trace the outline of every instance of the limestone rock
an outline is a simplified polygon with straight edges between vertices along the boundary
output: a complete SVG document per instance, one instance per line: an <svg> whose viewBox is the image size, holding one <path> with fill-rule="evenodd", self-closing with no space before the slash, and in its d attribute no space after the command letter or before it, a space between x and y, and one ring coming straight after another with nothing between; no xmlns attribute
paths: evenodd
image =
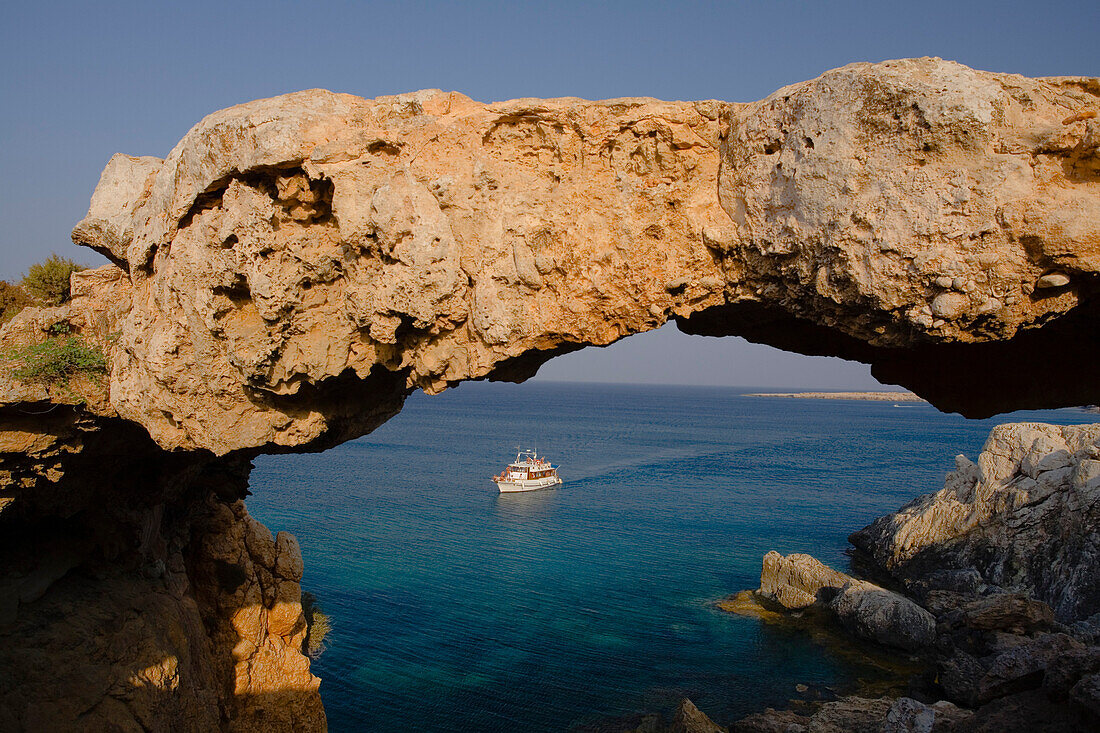
<svg viewBox="0 0 1100 733"><path fill-rule="evenodd" d="M316 89L243 104L209 115L162 160L114 157L75 236L130 269L133 304L112 354L110 397L119 414L144 426L164 448L213 450L324 446L367 432L395 411L412 388L435 393L468 378L524 379L556 353L658 327L672 316L689 332L744 335L785 347L862 359L949 406L975 413L1016 402L1092 402L1090 380L1052 379L1050 371L1084 366L1100 348L1062 333L1093 307L1093 273L1100 271L1100 207L1092 164L1092 121L1062 122L1098 100L1091 79L1033 79L980 72L936 58L849 65L750 105L623 100L516 100L488 105L434 90L371 100ZM951 369L1003 347L1014 356L1012 370ZM1034 282L1056 270L1081 284L1032 299ZM356 384L364 394L340 400Z"/></svg>
<svg viewBox="0 0 1100 733"><path fill-rule="evenodd" d="M893 701L888 698L874 699L850 696L823 705L811 718L810 722L806 727L806 733L877 733L891 706Z"/></svg>
<svg viewBox="0 0 1100 733"><path fill-rule="evenodd" d="M819 600L819 594L824 590L836 591L852 579L849 576L834 570L809 555L801 554L792 554L785 557L773 551L764 556L762 567L761 584L758 593L788 609L801 609L812 605Z"/></svg>
<svg viewBox="0 0 1100 733"><path fill-rule="evenodd" d="M1069 693L1074 686L1085 678L1100 672L1100 645L1089 645L1074 648L1059 654L1046 666L1042 686L1052 696L1060 698Z"/></svg>
<svg viewBox="0 0 1100 733"><path fill-rule="evenodd" d="M134 234L134 215L136 210L149 196L154 179L163 161L153 157L132 157L117 153L110 160L104 170L93 195L87 215L73 230L72 239L75 244L87 246L103 254L115 264L128 270L126 253Z"/></svg>
<svg viewBox="0 0 1100 733"><path fill-rule="evenodd" d="M843 626L857 636L902 649L915 650L929 646L935 641L936 621L932 615L912 601L899 594L866 582L852 580L845 585L831 602L830 606Z"/></svg>
<svg viewBox="0 0 1100 733"><path fill-rule="evenodd" d="M1036 283L1036 288L1043 289L1064 287L1070 283L1070 277L1063 273L1050 273L1040 277Z"/></svg>
<svg viewBox="0 0 1100 733"><path fill-rule="evenodd" d="M947 570L976 571L985 583L1036 598L1052 607L1057 620L1068 622L1091 616L1100 606L1100 462L1095 457L1100 451L1100 424L1060 426L1031 423L1012 423L994 427L976 464L961 456L956 459L956 470L948 474L942 491L920 497L895 513L881 518L851 536L853 544L870 555L878 565L919 589L929 575ZM1006 603L1004 598L986 604Z"/></svg>
<svg viewBox="0 0 1100 733"><path fill-rule="evenodd" d="M757 594L791 611L816 606L828 608L834 613L842 626L855 636L881 644L911 650L922 648L934 643L936 621L932 615L912 601L897 593L833 570L807 554L792 554L785 557L773 551L765 556L762 565L761 584Z"/></svg>
<svg viewBox="0 0 1100 733"><path fill-rule="evenodd" d="M747 267L746 277L770 281L811 321L810 309L826 310L852 334L878 320L865 311L858 320L845 310L845 302L860 295L873 299L877 308L896 307L906 314L902 319L920 332L933 331L917 319L922 306L930 301L934 314L947 322L936 331L971 341L966 324L977 320L979 299L956 293L933 294L927 284L949 287L972 280L988 296L1008 292L1023 293L1043 272L1034 255L1069 272L1080 268L1066 248L1068 238L1085 247L1090 269L1100 256L1100 208L1084 179L1065 184L1064 162L1089 134L1085 124L1064 125L1058 90L1074 87L1072 80L1035 80L983 73L936 59L909 59L872 64L853 64L827 73L815 80L782 88L765 99L735 111L724 146L719 195L735 226ZM1029 320L1027 298L1018 298L1013 306L998 314L992 328L1007 336ZM1020 184L1031 155L1039 156L1034 179L1052 181L1058 189L1043 193ZM881 332L865 335L873 343L899 343L901 332L883 319ZM1031 255L1018 243L1033 240L1037 249ZM1091 91L1079 97L1085 105L1096 104ZM912 267L928 274L913 279Z"/></svg>
<svg viewBox="0 0 1100 733"><path fill-rule="evenodd" d="M961 733L1063 733L1067 731L1094 731L1097 726L1097 720L1071 701L1052 699L1043 690L1031 690L1026 692L995 699L977 709L971 717L960 725L949 729Z"/></svg>
<svg viewBox="0 0 1100 733"><path fill-rule="evenodd" d="M1038 629L1049 629L1054 621L1054 614L1049 605L1020 594L994 594L965 604L959 610L963 624L971 628L985 630L999 630L1017 634L1026 634Z"/></svg>
<svg viewBox="0 0 1100 733"><path fill-rule="evenodd" d="M693 704L689 699L685 698L680 702L669 729L669 733L725 733L726 729L716 724Z"/></svg>
<svg viewBox="0 0 1100 733"><path fill-rule="evenodd" d="M1069 627L1068 632L1080 641L1087 644L1100 645L1100 611L1088 618L1074 623Z"/></svg>
<svg viewBox="0 0 1100 733"><path fill-rule="evenodd" d="M1096 721L1100 721L1100 674L1093 674L1081 679L1070 691L1070 698L1090 713Z"/></svg>
<svg viewBox="0 0 1100 733"><path fill-rule="evenodd" d="M210 731L325 730L325 719L318 691L319 680L309 673L309 661L300 651L304 629L297 583L286 582L271 603L264 603L262 586L274 568L263 566L264 555L249 552L247 535L263 535L238 501L227 505L215 493L231 489L240 478L208 457L200 468L181 459L168 473L176 477L201 474L205 496L178 511L166 512L161 501L171 496L169 487L158 486L146 463L133 466L134 476L115 468L113 477L144 488L151 505L132 495L127 503L101 491L98 498L109 499L79 538L68 535L65 528L41 529L16 557L9 554L0 573L0 595L16 601L0 625L0 728L7 730L137 730ZM119 542L114 548L86 544L99 534ZM140 458L139 443L130 446L131 457ZM79 487L67 478L70 499ZM114 553L113 562L103 560L104 549ZM45 562L40 554L52 548L52 557Z"/></svg>
<svg viewBox="0 0 1100 733"><path fill-rule="evenodd" d="M952 700L974 708L997 698L1041 688L1048 668L1056 667L1062 656L1084 653L1086 647L1064 634L1042 634L1032 639L1019 639L1007 649L980 658L960 651L940 663L940 678L944 691ZM1074 683L1084 669L1084 664L1074 674L1061 674L1065 681L1062 686Z"/></svg>
<svg viewBox="0 0 1100 733"><path fill-rule="evenodd" d="M294 535L287 532L279 532L275 539L276 555L274 570L276 574L283 578L296 582L301 580L304 570L300 547Z"/></svg>
<svg viewBox="0 0 1100 733"><path fill-rule="evenodd" d="M904 697L896 700L889 709L879 729L879 733L932 733L937 730L941 731L950 726L957 726L972 717L970 711L962 710L948 701L940 701L932 705L925 704L911 698Z"/></svg>
<svg viewBox="0 0 1100 733"><path fill-rule="evenodd" d="M761 712L754 713L734 723L731 727L732 733L799 733L805 731L807 726L810 722L810 717L788 710L777 710L770 707Z"/></svg>
<svg viewBox="0 0 1100 733"><path fill-rule="evenodd" d="M522 377L559 349L604 343L663 324L669 316L724 302L725 275L701 239L702 228L722 228L728 219L717 201L718 138L729 106L631 99L594 103L577 100L520 100L487 105L435 91L371 100L314 90L246 104L210 115L190 132L162 163L148 196L136 209L128 254L137 305L123 326L112 370L112 399L120 414L143 425L167 448L207 448L219 454L244 447L328 445L367 432L394 413L414 387L434 393L464 380L495 376L510 363L537 356ZM364 395L349 399L353 383Z"/></svg>

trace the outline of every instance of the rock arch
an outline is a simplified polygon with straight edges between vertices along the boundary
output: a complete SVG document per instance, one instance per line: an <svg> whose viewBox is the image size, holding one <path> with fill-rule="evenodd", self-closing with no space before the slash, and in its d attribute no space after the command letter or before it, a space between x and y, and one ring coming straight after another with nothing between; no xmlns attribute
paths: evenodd
<svg viewBox="0 0 1100 733"><path fill-rule="evenodd" d="M791 350L863 360L883 379L907 385L942 408L977 417L1016 408L1100 402L1100 383L1089 377L1097 364L1100 267L1100 81L1079 77L1036 79L982 72L934 58L845 66L752 103L554 99L481 104L456 93L429 91L370 100L316 89L240 105L205 117L164 159L114 156L72 238L105 254L114 264L74 277L74 301L62 308L25 311L2 331L6 343L27 342L61 320L109 353L109 379L62 392L9 380L2 400L0 522L4 525L3 665L20 676L1 701L0 727L118 722L185 729L204 721L243 731L277 720L312 729L324 725L315 683L300 653L299 556L291 538L273 537L244 512L250 458L260 452L317 450L368 432L397 412L412 389L437 392L466 379L525 380L554 355L658 327L671 318L691 334L738 335ZM17 660L25 649L83 661L78 710ZM129 638L103 621L118 613L142 619ZM96 599L64 622L42 620L91 596Z"/></svg>

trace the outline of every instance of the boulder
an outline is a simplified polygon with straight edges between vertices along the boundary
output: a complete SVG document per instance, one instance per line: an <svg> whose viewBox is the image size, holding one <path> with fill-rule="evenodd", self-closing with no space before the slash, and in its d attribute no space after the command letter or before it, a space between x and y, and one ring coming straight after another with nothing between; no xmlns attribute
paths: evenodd
<svg viewBox="0 0 1100 733"><path fill-rule="evenodd" d="M72 233L72 240L75 244L87 246L101 253L124 270L129 270L126 253L134 235L134 213L149 196L156 175L163 163L161 159L153 157L134 157L116 153L109 161L102 173L92 197L87 215L77 224Z"/></svg>
<svg viewBox="0 0 1100 733"><path fill-rule="evenodd" d="M1017 642L1001 651L980 658L958 650L951 657L940 662L939 678L944 691L951 700L970 707L975 707L1001 697L1043 688L1048 668L1054 673L1048 689L1053 691L1064 690L1092 667L1092 657L1086 647L1065 634L1043 634L1031 639L1019 637Z"/></svg>
<svg viewBox="0 0 1100 733"><path fill-rule="evenodd" d="M730 729L732 733L803 733L811 721L809 716L799 714L790 710L779 710L768 708L763 711L751 714L734 723Z"/></svg>
<svg viewBox="0 0 1100 733"><path fill-rule="evenodd" d="M849 696L836 701L823 704L813 715L809 724L806 728L806 733L877 733L893 703L890 698L873 699L856 696Z"/></svg>
<svg viewBox="0 0 1100 733"><path fill-rule="evenodd" d="M772 550L763 558L760 586L758 593L762 596L779 604L788 610L794 610L809 607L818 601L823 591L835 591L851 580L850 576L832 569L807 554L792 554L785 557Z"/></svg>
<svg viewBox="0 0 1100 733"><path fill-rule="evenodd" d="M760 713L753 714L735 722L731 728L731 733L878 733L894 703L890 698L873 699L851 696L820 705L811 715L803 715L787 710L768 709Z"/></svg>
<svg viewBox="0 0 1100 733"><path fill-rule="evenodd" d="M726 733L726 729L716 724L685 697L680 703L669 728L669 733Z"/></svg>
<svg viewBox="0 0 1100 733"><path fill-rule="evenodd" d="M882 644L912 651L926 647L935 642L936 622L932 615L912 601L899 594L864 581L852 580L845 584L829 605L844 628L856 636Z"/></svg>
<svg viewBox="0 0 1100 733"><path fill-rule="evenodd" d="M1050 661L1046 668L1043 681L1043 688L1054 695L1060 697L1066 694L1082 679L1100 672L1100 646L1093 645L1080 648L1074 648L1058 655Z"/></svg>
<svg viewBox="0 0 1100 733"><path fill-rule="evenodd" d="M1095 722L1100 723L1100 674L1091 674L1083 678L1072 687L1069 693L1072 700L1086 710L1093 718Z"/></svg>
<svg viewBox="0 0 1100 733"><path fill-rule="evenodd" d="M1054 614L1050 606L1042 602L1021 594L996 594L965 603L959 609L960 621L964 625L975 629L1005 631L1016 634L1026 634L1038 629L1049 629L1054 622Z"/></svg>
<svg viewBox="0 0 1100 733"><path fill-rule="evenodd" d="M948 701L940 701L930 705L902 696L891 705L879 729L879 733L932 733L955 728L969 719L973 715L970 711L961 709Z"/></svg>
<svg viewBox="0 0 1100 733"><path fill-rule="evenodd" d="M1088 733L1099 729L1097 719L1075 701L1068 701L1064 699L1052 699L1045 691L1036 689L997 698L977 708L971 716L961 724L947 729L954 733Z"/></svg>

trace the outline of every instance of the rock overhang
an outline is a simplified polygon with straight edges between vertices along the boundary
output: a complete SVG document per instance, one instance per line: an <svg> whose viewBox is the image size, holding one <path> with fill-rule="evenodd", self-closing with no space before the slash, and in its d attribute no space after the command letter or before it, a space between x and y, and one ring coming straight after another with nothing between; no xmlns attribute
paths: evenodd
<svg viewBox="0 0 1100 733"><path fill-rule="evenodd" d="M1100 180L1096 172L1100 83L1084 76L1037 79L983 72L937 58L845 66L751 104L626 100L526 99L485 105L438 89L370 100L316 89L240 105L205 117L159 164L155 159L114 157L73 240L101 250L129 269L132 304L112 353L111 401L120 414L143 425L165 448L214 451L311 449L370 431L413 388L435 393L466 379L525 378L551 355L658 327L672 318L687 332L748 337L789 350L866 360L881 378L909 386L943 408L979 417L1008 409L1100 402L1095 385L1080 375L1100 354L1095 328L1100 268ZM312 400L356 379L367 382L361 415L349 400Z"/></svg>

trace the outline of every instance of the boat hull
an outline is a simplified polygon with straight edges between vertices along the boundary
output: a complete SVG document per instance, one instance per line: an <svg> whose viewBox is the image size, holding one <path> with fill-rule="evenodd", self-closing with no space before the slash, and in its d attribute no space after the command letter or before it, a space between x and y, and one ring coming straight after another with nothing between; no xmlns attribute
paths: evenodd
<svg viewBox="0 0 1100 733"><path fill-rule="evenodd" d="M562 484L562 480L557 477L548 477L540 479L513 481L495 481L500 493L514 493L534 491L545 489L554 488Z"/></svg>

